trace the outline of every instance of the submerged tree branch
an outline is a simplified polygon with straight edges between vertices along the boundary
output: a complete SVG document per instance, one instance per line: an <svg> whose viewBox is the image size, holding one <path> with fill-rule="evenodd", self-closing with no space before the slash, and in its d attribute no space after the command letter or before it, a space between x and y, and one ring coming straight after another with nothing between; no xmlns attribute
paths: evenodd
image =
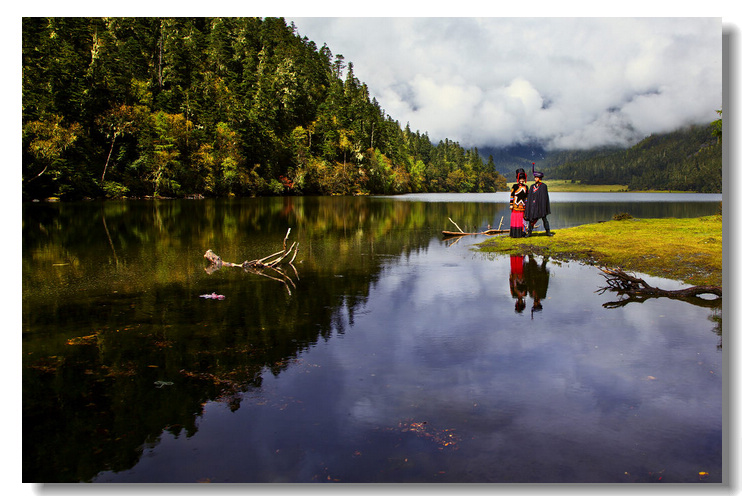
<svg viewBox="0 0 742 496"><path fill-rule="evenodd" d="M251 260L247 260L241 263L235 263L223 261L220 257L210 249L204 254L204 258L208 260L210 265L204 269L210 274L224 267L239 267L248 272L263 276L284 283L290 295L291 293L289 286L296 288L295 284L291 277L286 274L280 265L285 259L291 255L291 259L285 264L293 269L295 275L298 280L298 272L294 266L293 262L298 251L298 242L293 242L289 248L286 248L287 242L291 230L290 227L283 241L283 250L259 259Z"/></svg>
<svg viewBox="0 0 742 496"><path fill-rule="evenodd" d="M678 290L666 290L651 286L644 280L628 274L619 269L601 268L608 286L601 288L598 292L613 291L627 298L614 302L606 303L602 306L609 308L614 308L626 305L631 302L642 302L649 298L666 297L685 300L701 306L714 307L720 306L722 298L722 288L718 286L695 286ZM719 297L711 300L700 298L701 295L714 295Z"/></svg>

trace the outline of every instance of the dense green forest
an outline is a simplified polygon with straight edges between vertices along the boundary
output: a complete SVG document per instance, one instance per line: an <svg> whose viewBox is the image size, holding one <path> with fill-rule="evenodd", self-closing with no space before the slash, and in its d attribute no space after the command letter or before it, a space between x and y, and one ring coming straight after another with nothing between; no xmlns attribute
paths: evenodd
<svg viewBox="0 0 742 496"><path fill-rule="evenodd" d="M454 191L480 192L506 189L505 178L497 173L493 160L448 139L432 144L427 134L400 125L369 97L368 88L354 76L353 63L346 63L343 56L298 35L295 27L281 18L26 18L22 19L22 48L23 199L122 197L154 197L278 195L383 194Z"/></svg>
<svg viewBox="0 0 742 496"><path fill-rule="evenodd" d="M716 193L722 193L722 167L721 120L706 126L693 126L670 133L651 135L629 149L603 149L599 150L554 152L549 154L550 177L555 178L579 181L585 184L625 184L631 190L659 189Z"/></svg>
<svg viewBox="0 0 742 496"><path fill-rule="evenodd" d="M466 149L448 138L433 144L427 134L400 125L369 94L368 87L355 77L352 63L298 34L297 29L280 18L23 18L22 25L23 62L22 105L22 199L77 198L367 194L392 194L412 192L473 192L502 191L516 167L528 167L534 154L528 147L485 150L486 161L476 148ZM545 152L539 147L539 167L551 177L590 184L627 184L630 189L667 189L707 192L721 192L720 122L647 138L632 148Z"/></svg>

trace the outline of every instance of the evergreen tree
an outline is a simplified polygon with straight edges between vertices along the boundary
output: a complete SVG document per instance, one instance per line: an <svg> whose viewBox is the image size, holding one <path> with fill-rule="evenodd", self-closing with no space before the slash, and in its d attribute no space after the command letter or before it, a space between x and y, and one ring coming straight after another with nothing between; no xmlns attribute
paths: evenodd
<svg viewBox="0 0 742 496"><path fill-rule="evenodd" d="M447 139L439 151L425 134L402 127L369 94L368 87L356 78L353 63L297 34L296 27L279 18L23 18L23 199L59 196L64 198L138 196L400 193L415 191L492 191L504 185L493 168L482 163L478 151L466 150Z"/></svg>

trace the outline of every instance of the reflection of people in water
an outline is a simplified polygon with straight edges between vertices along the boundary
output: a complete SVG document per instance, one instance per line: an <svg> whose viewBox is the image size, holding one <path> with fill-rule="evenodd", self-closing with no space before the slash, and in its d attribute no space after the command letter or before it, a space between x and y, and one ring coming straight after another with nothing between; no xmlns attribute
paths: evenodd
<svg viewBox="0 0 742 496"><path fill-rule="evenodd" d="M511 255L510 258L511 267L509 280L510 284L510 289L512 297L516 299L515 310L518 313L522 313L526 306L525 299L528 292L524 275L524 256L520 255Z"/></svg>
<svg viewBox="0 0 742 496"><path fill-rule="evenodd" d="M540 264L536 261L532 255L529 255L528 262L524 264L524 279L530 295L533 300L531 314L533 318L534 311L539 311L543 310L542 301L546 297L549 280L549 272L546 266L547 261L545 256Z"/></svg>
<svg viewBox="0 0 742 496"><path fill-rule="evenodd" d="M545 256L540 263L529 253L526 262L526 256L522 255L510 255L510 274L509 281L511 296L516 300L515 305L515 309L516 313L523 313L526 306L526 299L529 295L533 300L532 304L531 315L532 319L534 312L542 311L543 307L542 301L546 298L549 280L549 272L546 266L547 260Z"/></svg>

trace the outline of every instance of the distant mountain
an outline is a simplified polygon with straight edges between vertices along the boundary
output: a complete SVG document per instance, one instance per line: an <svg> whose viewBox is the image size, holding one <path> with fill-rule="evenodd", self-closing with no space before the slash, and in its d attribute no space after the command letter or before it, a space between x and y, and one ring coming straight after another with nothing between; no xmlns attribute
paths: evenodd
<svg viewBox="0 0 742 496"><path fill-rule="evenodd" d="M486 159L492 155L497 172L505 176L508 181L512 181L517 168L525 168L530 174L532 163L536 161L536 170L542 170L549 166L544 162L547 156L547 152L540 146L536 144L518 144L505 147L486 147L478 149L480 156Z"/></svg>
<svg viewBox="0 0 742 496"><path fill-rule="evenodd" d="M531 177L532 166L535 161L535 169L546 173L566 162L586 160L601 154L622 150L618 148L610 148L604 147L587 150L573 150L547 151L541 146L537 144L517 144L506 147L484 147L478 149L480 156L486 159L491 155L495 164L497 172L505 176L508 181L512 181L518 168L523 168L527 170L529 177Z"/></svg>
<svg viewBox="0 0 742 496"><path fill-rule="evenodd" d="M550 164L551 178L580 181L586 184L625 184L632 190L658 189L718 193L722 192L722 149L720 141L713 134L713 128L711 124L691 126L668 133L650 135L633 147L626 149L605 149L583 152L567 151L551 152L547 154L547 160Z"/></svg>
<svg viewBox="0 0 742 496"><path fill-rule="evenodd" d="M520 144L502 148L488 147L480 148L479 152L482 157L492 156L497 171L512 182L517 168L522 167L531 175L531 166L534 161L536 170L544 171L547 178L580 181L587 184L625 184L632 190L653 189L666 189L703 192L721 192L722 165L721 146L712 132L712 125L695 125L667 133L651 135L630 148L604 147L587 150L565 150L547 151L537 144Z"/></svg>

